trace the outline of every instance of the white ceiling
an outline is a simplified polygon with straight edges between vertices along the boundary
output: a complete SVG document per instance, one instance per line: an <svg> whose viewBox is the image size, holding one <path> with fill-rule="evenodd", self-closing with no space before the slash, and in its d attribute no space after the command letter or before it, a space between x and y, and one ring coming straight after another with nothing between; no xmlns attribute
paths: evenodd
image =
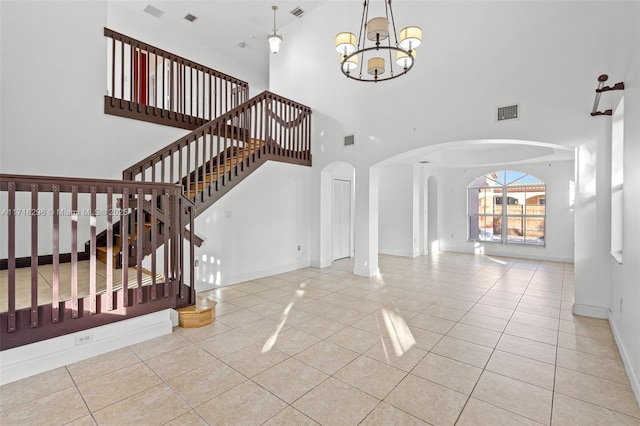
<svg viewBox="0 0 640 426"><path fill-rule="evenodd" d="M139 1L115 1L109 3L109 7L120 10L133 18L142 20L157 19L166 33L173 33L197 40L199 44L209 45L215 50L227 56L236 57L255 69L268 75L270 53L266 36L273 30L273 4L278 7L276 18L278 34L283 35L283 44L287 41L286 25L295 20L304 19L304 15L298 19L289 12L299 6L306 14L326 1L307 0L287 1L263 0L259 1L239 0L230 1L210 0L193 1L189 0L179 1L159 0ZM148 4L164 12L160 18L156 18L144 12ZM198 18L192 23L183 18L188 14L194 15ZM240 42L246 43L244 48L239 47Z"/></svg>
<svg viewBox="0 0 640 426"><path fill-rule="evenodd" d="M202 0L198 1L186 0L159 0L137 1L111 1L109 7L120 10L135 21L146 22L156 20L168 34L179 34L183 37L208 46L226 56L236 58L251 67L258 73L267 75L269 71L269 52L267 36L273 29L273 5L278 6L277 17L278 33L283 36L283 43L287 42L287 25L296 20L304 20L305 16L329 0L300 0L294 1L256 0ZM426 162L453 167L466 167L476 165L498 165L505 164L573 160L574 152L559 147L526 145L519 141L478 141L432 146L400 155L385 161L384 164L414 164L420 162ZM148 4L164 12L160 18L155 18L143 11ZM298 19L289 12L298 6L306 13ZM197 18L192 24L183 18L189 13ZM243 49L238 44L242 42L246 45ZM333 49L333 45L326 48Z"/></svg>

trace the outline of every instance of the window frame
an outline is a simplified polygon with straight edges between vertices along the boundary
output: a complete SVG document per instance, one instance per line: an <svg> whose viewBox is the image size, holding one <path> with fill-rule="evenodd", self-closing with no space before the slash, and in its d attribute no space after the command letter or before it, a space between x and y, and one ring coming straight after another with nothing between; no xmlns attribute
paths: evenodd
<svg viewBox="0 0 640 426"><path fill-rule="evenodd" d="M515 170L501 170L488 173L473 180L467 187L467 241L474 242L503 244L540 247L546 247L546 239L547 185L541 180L533 175ZM527 221L531 220L542 220L542 229L537 228L537 232L542 232L542 239L527 238ZM522 235L518 238L513 238L510 232L509 224L515 221L519 221ZM527 204L527 192L538 192L536 204ZM524 204L520 204L517 198L511 195L522 191ZM535 179L534 183L516 183L527 177ZM491 211L487 212L487 199L493 199ZM543 213L529 213L537 207L542 207ZM477 236L472 235L474 220L477 225ZM487 183L481 186L477 183L484 178ZM499 174L503 173L502 182L497 181ZM508 180L508 175L517 175L515 179ZM471 201L476 198L477 193L477 206ZM495 231L498 226L500 231L498 236ZM506 208L502 208L505 200L507 201ZM483 191L490 196L480 195ZM486 226L480 226L483 221ZM478 211L471 211L475 207ZM540 200L545 200L541 204ZM484 208L484 212L479 211Z"/></svg>

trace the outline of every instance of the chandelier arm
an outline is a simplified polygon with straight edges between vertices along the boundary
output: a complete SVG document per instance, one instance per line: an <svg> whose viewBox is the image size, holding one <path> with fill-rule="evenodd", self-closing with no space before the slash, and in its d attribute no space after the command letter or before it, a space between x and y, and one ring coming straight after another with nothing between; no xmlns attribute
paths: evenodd
<svg viewBox="0 0 640 426"><path fill-rule="evenodd" d="M395 25L395 21L393 11L391 5L391 0L388 0L389 11L390 11L391 16L391 20L395 42L395 46L397 47L399 43L398 43L396 26Z"/></svg>
<svg viewBox="0 0 640 426"><path fill-rule="evenodd" d="M364 0L363 5L363 12L361 20L360 30L358 38L358 44L357 51L360 52L365 47L364 44L365 42L363 38L363 34L366 34L366 28L368 16L368 1ZM359 77L362 78L362 74L364 65L364 53L362 53L359 63L360 67L359 72Z"/></svg>

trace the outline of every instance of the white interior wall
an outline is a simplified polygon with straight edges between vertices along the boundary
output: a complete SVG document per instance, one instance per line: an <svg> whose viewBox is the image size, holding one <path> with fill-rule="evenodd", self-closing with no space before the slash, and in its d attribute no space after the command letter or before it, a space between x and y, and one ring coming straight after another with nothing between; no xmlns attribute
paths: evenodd
<svg viewBox="0 0 640 426"><path fill-rule="evenodd" d="M104 114L104 97L107 93L107 43L102 30L107 27L248 81L254 94L266 88L266 77L256 71L176 34L167 34L156 19L140 11L149 20L140 20L121 12L117 2L35 1L31 2L1 2L1 47L2 55L0 81L2 96L0 103L2 111L0 127L0 170L5 173L120 179L125 168L185 135L185 130ZM19 237L16 243L16 256L30 256L30 221L18 220ZM70 232L61 232L61 252L70 252ZM79 245L89 240L88 226L79 226ZM47 238L40 243L40 254L51 254L51 240ZM50 218L43 218L39 225L43 236L51 226ZM0 258L7 258L7 239L1 239ZM1 216L0 227L6 230L7 216ZM0 209L6 208L6 198L0 200ZM38 207L47 209L52 207L44 202ZM61 204L61 208L70 209L70 205ZM30 19L15 19L26 16Z"/></svg>
<svg viewBox="0 0 640 426"><path fill-rule="evenodd" d="M573 262L574 221L572 207L569 202L569 191L570 183L574 178L574 165L572 161L552 163L524 164L518 165L446 169L432 171L439 183L438 192L439 242L441 250L471 253L477 253L568 262ZM477 178L491 172L506 169L515 170L533 175L542 180L546 185L546 220L545 247L479 242L468 242L467 186Z"/></svg>
<svg viewBox="0 0 640 426"><path fill-rule="evenodd" d="M640 49L637 44L640 39L640 4L636 3L635 14L627 12L626 19L620 20L613 30L620 35L624 42L611 47L612 62L618 65L621 72L614 77L610 76L611 82L624 81L624 166L623 227L623 263L619 264L610 256L604 255L609 263L611 288L609 293L610 303L608 315L619 348L637 398L640 402L640 245L638 241L640 234L640 171L640 161Z"/></svg>
<svg viewBox="0 0 640 426"><path fill-rule="evenodd" d="M196 218L195 229L205 241L202 246L196 249L196 258L199 264L196 268L196 289L200 291L305 267L310 265L310 196L308 190L310 183L310 167L270 161L256 170L232 190Z"/></svg>
<svg viewBox="0 0 640 426"><path fill-rule="evenodd" d="M414 257L413 240L418 236L413 234L418 230L414 228L414 208L415 204L414 183L414 171L412 165L385 166L379 169L379 207L378 234L379 242L378 253L385 254L410 257Z"/></svg>

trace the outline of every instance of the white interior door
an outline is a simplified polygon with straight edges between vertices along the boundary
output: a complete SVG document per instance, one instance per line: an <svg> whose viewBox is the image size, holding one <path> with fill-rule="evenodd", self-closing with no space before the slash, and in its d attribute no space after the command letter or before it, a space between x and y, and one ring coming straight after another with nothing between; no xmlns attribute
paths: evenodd
<svg viewBox="0 0 640 426"><path fill-rule="evenodd" d="M343 180L333 180L332 227L332 248L333 260L345 258L350 256L350 237L351 231L350 227L351 219L351 182Z"/></svg>

